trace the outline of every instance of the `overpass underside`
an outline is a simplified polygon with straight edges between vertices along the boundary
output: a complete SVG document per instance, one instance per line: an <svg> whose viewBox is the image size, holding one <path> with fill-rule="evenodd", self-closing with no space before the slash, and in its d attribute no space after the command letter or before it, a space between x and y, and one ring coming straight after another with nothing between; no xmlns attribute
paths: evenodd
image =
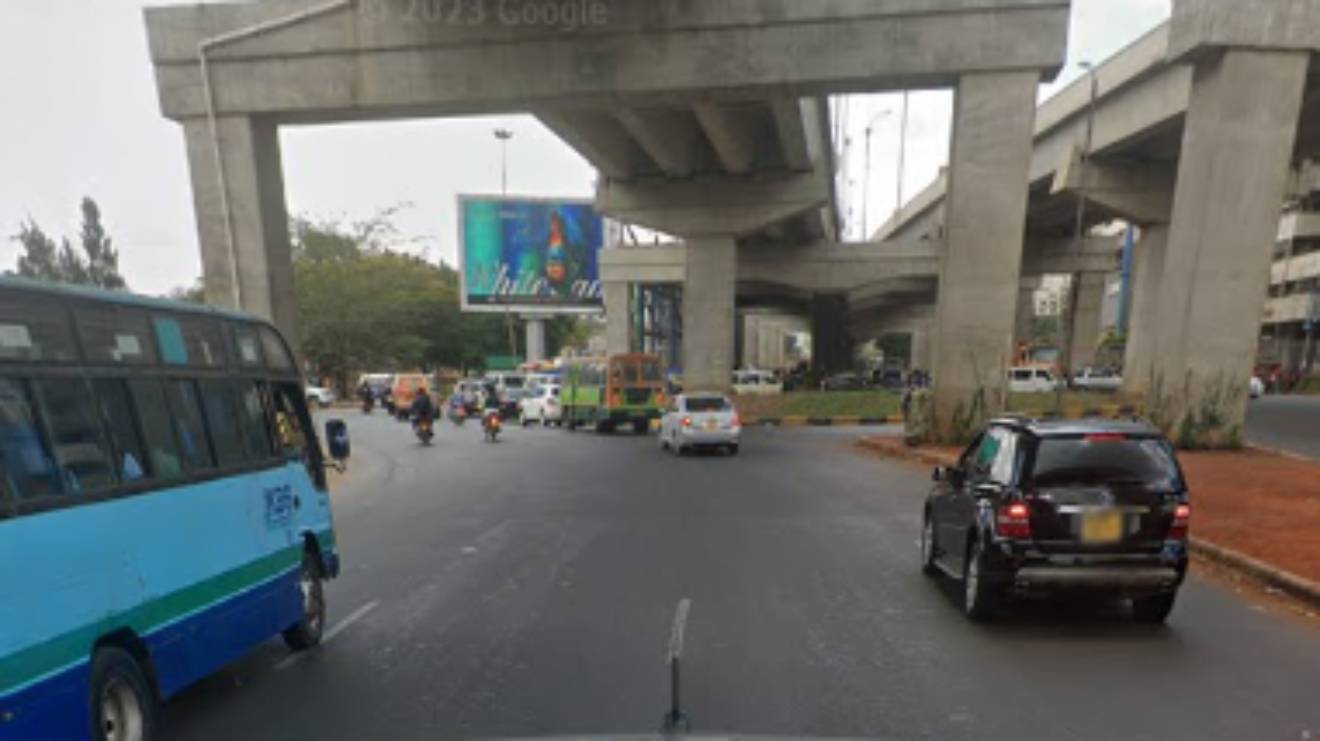
<svg viewBox="0 0 1320 741"><path fill-rule="evenodd" d="M823 101L828 95L947 86L957 92L945 234L934 258L942 289L933 349L939 366L936 411L945 426L984 390L1000 387L1009 357L1023 250L1025 187L1030 157L1037 85L1057 72L1064 58L1069 0L899 0L871 3L771 0L699 3L652 0L591 0L591 13L571 28L539 22L551 0L512 2L525 12L513 19L498 11L511 3L475 2L473 15L429 19L410 16L408 0L272 1L147 9L148 36L164 115L182 124L188 149L208 300L269 316L291 333L295 322L277 127L282 125L516 112L533 113L600 170L596 203L604 214L673 235L685 245L683 267L670 278L681 284L684 375L688 388L726 388L734 360L738 266L761 250L790 252L837 239L829 121ZM618 306L628 275L605 285L607 312ZM813 304L838 306L839 291L813 291ZM611 343L627 342L626 327L610 329Z"/></svg>

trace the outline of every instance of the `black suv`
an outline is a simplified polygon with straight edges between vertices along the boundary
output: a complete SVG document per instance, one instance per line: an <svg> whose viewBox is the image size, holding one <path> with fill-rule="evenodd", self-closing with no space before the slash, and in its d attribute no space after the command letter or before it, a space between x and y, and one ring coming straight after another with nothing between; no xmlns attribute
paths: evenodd
<svg viewBox="0 0 1320 741"><path fill-rule="evenodd" d="M1131 598L1136 619L1156 623L1166 620L1187 569L1189 502L1187 488L1170 443L1154 428L1142 422L1098 420L1044 421L1007 418L994 420L963 453L956 466L935 468L933 487L925 502L921 547L922 569L928 574L943 572L963 581L964 612L975 621L990 616L1002 601L1014 595L1085 591Z"/></svg>

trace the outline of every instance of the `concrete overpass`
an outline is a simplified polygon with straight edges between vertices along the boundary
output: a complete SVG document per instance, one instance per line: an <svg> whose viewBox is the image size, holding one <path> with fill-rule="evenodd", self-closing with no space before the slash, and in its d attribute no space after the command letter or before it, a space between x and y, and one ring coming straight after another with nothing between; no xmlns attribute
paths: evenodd
<svg viewBox="0 0 1320 741"><path fill-rule="evenodd" d="M1301 162L1320 153L1320 66L1313 63L1320 46L1320 0L1175 0L1172 18L1039 106L1029 167L1025 230L1029 238L1066 236L1073 228L1079 196L1086 198L1087 226L1118 217L1140 225L1143 237L1135 253L1131 321L1124 382L1129 391L1150 393L1152 410L1167 427L1210 441L1231 439L1240 431L1245 407L1245 386L1255 354L1274 241L1283 204L1310 180L1296 174ZM873 238L887 240L935 239L959 227L960 220L947 209L948 178L939 179L905 205ZM957 285L944 278L937 317L956 299Z"/></svg>
<svg viewBox="0 0 1320 741"><path fill-rule="evenodd" d="M144 13L163 114L181 123L187 143L208 300L266 314L290 331L295 321L277 128L281 125L531 111L600 169L597 204L608 215L670 233L686 243L683 295L685 377L689 385L726 387L733 358L736 267L740 251L835 239L828 126L821 99L828 94L936 87L957 90L950 177L955 195L946 206L950 225L940 259L942 277L978 276L975 300L942 304L939 343L986 361L944 369L936 409L947 420L979 389L1001 379L1016 300L1026 194L1004 184L1025 180L1037 84L1056 73L1064 58L1069 0L888 0L884 2L743 0L716 3L592 0L568 23L551 0L473 2L471 13L419 19L406 0L271 0L259 3L152 8ZM618 284L606 287L606 308L618 305Z"/></svg>

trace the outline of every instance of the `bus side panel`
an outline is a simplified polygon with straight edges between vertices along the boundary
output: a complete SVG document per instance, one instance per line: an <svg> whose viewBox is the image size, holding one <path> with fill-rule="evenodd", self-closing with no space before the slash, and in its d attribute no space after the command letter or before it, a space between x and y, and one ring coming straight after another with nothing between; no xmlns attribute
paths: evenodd
<svg viewBox="0 0 1320 741"><path fill-rule="evenodd" d="M298 620L302 602L295 578L303 549L296 511L319 497L300 463L284 467L0 522L0 563L24 563L24 569L0 569L0 707L9 708L19 692L25 700L19 715L44 704L24 691L57 672L86 663L98 638L126 628L142 638L152 650L163 695L168 696Z"/></svg>
<svg viewBox="0 0 1320 741"><path fill-rule="evenodd" d="M60 672L0 701L0 737L9 741L47 741L51 739L90 739L91 722L89 696L89 664L83 664Z"/></svg>

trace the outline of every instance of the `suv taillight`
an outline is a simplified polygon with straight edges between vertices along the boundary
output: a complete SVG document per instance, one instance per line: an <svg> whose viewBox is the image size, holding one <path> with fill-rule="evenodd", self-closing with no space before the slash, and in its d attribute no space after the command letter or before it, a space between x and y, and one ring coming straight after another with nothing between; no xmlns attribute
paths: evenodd
<svg viewBox="0 0 1320 741"><path fill-rule="evenodd" d="M1186 540L1188 536L1190 515L1190 505L1186 504L1178 504L1175 508L1172 520L1165 539L1172 540Z"/></svg>
<svg viewBox="0 0 1320 741"><path fill-rule="evenodd" d="M1014 501L1000 507L996 514L996 532L999 537L1023 540L1031 538L1030 512L1028 507L1024 502Z"/></svg>

